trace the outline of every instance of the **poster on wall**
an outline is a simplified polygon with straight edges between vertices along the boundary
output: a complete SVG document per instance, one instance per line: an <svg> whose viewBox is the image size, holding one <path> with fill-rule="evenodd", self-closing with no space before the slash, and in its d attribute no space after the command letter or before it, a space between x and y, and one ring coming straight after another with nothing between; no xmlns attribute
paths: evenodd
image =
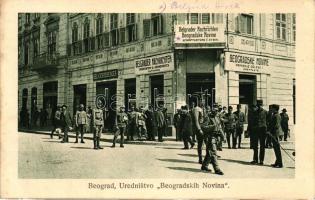
<svg viewBox="0 0 315 200"><path fill-rule="evenodd" d="M167 54L163 54L150 57L143 58L141 59L135 60L135 74L138 75L156 73L162 72L173 71L174 69L174 57L173 53L169 53Z"/></svg>

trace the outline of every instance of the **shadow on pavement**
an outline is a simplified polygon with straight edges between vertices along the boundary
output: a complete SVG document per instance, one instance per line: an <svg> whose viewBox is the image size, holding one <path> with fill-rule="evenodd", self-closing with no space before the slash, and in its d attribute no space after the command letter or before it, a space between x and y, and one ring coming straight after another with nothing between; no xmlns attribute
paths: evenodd
<svg viewBox="0 0 315 200"><path fill-rule="evenodd" d="M191 163L195 164L198 162L184 160L176 159L157 159L157 160L166 162L170 162L183 163Z"/></svg>
<svg viewBox="0 0 315 200"><path fill-rule="evenodd" d="M175 170L186 171L200 173L208 173L201 170L198 168L193 168L179 167L166 167L169 169Z"/></svg>
<svg viewBox="0 0 315 200"><path fill-rule="evenodd" d="M172 149L183 150L185 150L181 148L183 147L156 147L154 148L167 149Z"/></svg>
<svg viewBox="0 0 315 200"><path fill-rule="evenodd" d="M177 154L177 155L191 157L198 157L197 153L195 154Z"/></svg>
<svg viewBox="0 0 315 200"><path fill-rule="evenodd" d="M247 161L238 160L228 159L220 158L220 160L229 162L241 164L245 165L249 165L254 166L254 165ZM258 164L257 166L259 166Z"/></svg>
<svg viewBox="0 0 315 200"><path fill-rule="evenodd" d="M85 149L94 150L93 147L71 147L69 148L80 149Z"/></svg>

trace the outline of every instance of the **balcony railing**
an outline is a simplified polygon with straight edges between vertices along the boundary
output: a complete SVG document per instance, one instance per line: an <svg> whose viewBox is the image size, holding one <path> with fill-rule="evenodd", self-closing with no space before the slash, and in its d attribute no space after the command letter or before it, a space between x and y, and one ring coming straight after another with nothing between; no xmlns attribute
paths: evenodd
<svg viewBox="0 0 315 200"><path fill-rule="evenodd" d="M34 58L34 63L32 67L33 70L46 70L56 69L59 64L59 53L47 54L49 53L42 53Z"/></svg>

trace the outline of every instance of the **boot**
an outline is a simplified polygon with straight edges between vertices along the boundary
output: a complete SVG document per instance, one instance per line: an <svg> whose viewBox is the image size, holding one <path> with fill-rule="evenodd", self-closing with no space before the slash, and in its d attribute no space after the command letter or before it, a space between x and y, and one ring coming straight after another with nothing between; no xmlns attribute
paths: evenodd
<svg viewBox="0 0 315 200"><path fill-rule="evenodd" d="M93 138L94 148L94 149L98 149L97 146L96 138Z"/></svg>
<svg viewBox="0 0 315 200"><path fill-rule="evenodd" d="M75 143L78 143L78 133L76 133L76 138Z"/></svg>
<svg viewBox="0 0 315 200"><path fill-rule="evenodd" d="M103 149L100 145L100 137L97 137L97 148L99 149Z"/></svg>
<svg viewBox="0 0 315 200"><path fill-rule="evenodd" d="M113 142L113 143L111 147L114 148L115 148L115 145L117 137L115 136L114 135Z"/></svg>
<svg viewBox="0 0 315 200"><path fill-rule="evenodd" d="M84 141L84 137L82 132L81 134L81 143L85 143Z"/></svg>
<svg viewBox="0 0 315 200"><path fill-rule="evenodd" d="M198 148L198 155L199 159L198 163L201 164L202 164L203 161L202 156L202 150L199 150Z"/></svg>

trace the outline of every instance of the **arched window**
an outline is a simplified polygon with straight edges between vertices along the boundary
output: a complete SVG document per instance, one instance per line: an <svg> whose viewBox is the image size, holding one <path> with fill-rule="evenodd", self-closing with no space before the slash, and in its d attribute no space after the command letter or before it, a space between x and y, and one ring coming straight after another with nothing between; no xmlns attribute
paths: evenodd
<svg viewBox="0 0 315 200"><path fill-rule="evenodd" d="M103 47L103 39L102 35L103 31L103 18L102 14L98 14L97 16L96 23L96 31L97 49L102 49Z"/></svg>

